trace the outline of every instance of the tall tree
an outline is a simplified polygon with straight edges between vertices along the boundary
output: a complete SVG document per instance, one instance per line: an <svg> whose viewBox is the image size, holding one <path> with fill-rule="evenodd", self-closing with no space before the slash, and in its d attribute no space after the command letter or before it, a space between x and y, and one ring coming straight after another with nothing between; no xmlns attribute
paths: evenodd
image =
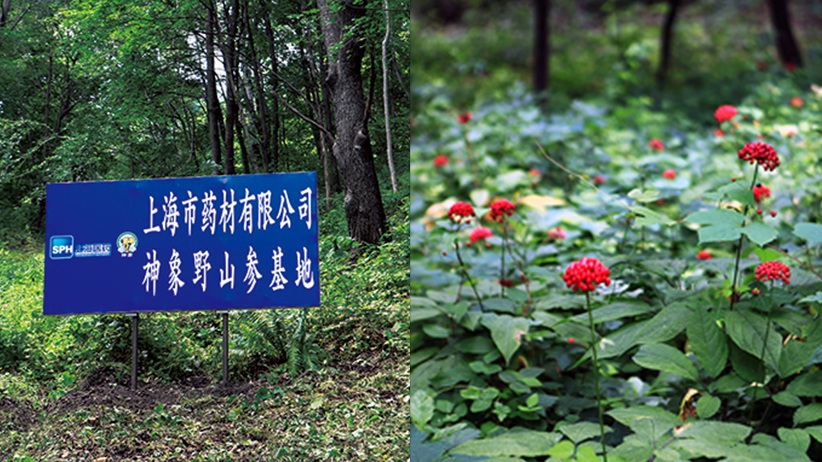
<svg viewBox="0 0 822 462"><path fill-rule="evenodd" d="M357 22L366 12L362 5L355 5L355 0L340 0L334 5L329 4L329 0L317 0L321 18L321 27L327 50L331 55L326 81L331 90L335 120L336 134L333 151L345 191L344 205L350 236L358 241L377 244L385 230L385 213L382 203L380 190L374 164L371 143L368 133L365 95L363 90L362 63L364 53L362 31L354 27Z"/></svg>
<svg viewBox="0 0 822 462"><path fill-rule="evenodd" d="M388 0L383 0L383 5L385 12L385 34L381 46L381 62L383 74L383 94L386 142L386 152L390 173L392 190L397 193L397 181L393 158L390 116L390 108L391 102L389 88L387 48L390 37L390 18Z"/></svg>
<svg viewBox="0 0 822 462"><path fill-rule="evenodd" d="M535 37L534 50L534 88L539 104L544 107L547 102L548 79L550 68L550 14L551 0L534 0Z"/></svg>
<svg viewBox="0 0 822 462"><path fill-rule="evenodd" d="M677 14L682 0L668 0L668 8L661 32L660 60L660 64L656 74L656 78L658 86L663 86L670 66L671 56L671 52L673 37L673 31Z"/></svg>
<svg viewBox="0 0 822 462"><path fill-rule="evenodd" d="M236 46L240 4L238 0L227 1L224 9L227 31L223 40L222 48L226 75L226 99L225 103L226 109L225 130L224 141L225 147L224 172L230 175L235 173L234 141L235 129L238 125L239 107L236 93L239 74L238 66L239 62L239 57Z"/></svg>
<svg viewBox="0 0 822 462"><path fill-rule="evenodd" d="M222 168L221 141L220 130L222 113L218 97L216 79L215 56L215 39L216 6L213 0L209 0L207 6L206 30L205 34L206 42L206 101L209 130L209 136L211 143L211 157L213 165L213 173L218 174Z"/></svg>
<svg viewBox="0 0 822 462"><path fill-rule="evenodd" d="M786 67L790 66L801 67L803 64L802 56L797 42L793 34L788 4L788 0L768 0L772 23L776 33L776 47L781 61Z"/></svg>

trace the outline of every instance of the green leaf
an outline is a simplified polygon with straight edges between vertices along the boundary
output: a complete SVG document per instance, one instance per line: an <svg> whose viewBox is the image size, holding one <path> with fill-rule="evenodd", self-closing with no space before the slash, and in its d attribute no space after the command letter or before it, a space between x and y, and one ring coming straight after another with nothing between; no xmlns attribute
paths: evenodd
<svg viewBox="0 0 822 462"><path fill-rule="evenodd" d="M809 223L803 222L796 225L794 229L794 235L808 241L817 242L822 243L822 225L813 223Z"/></svg>
<svg viewBox="0 0 822 462"><path fill-rule="evenodd" d="M799 407L803 404L800 398L794 394L787 391L783 391L776 394L774 394L772 398L774 402L783 406L790 407Z"/></svg>
<svg viewBox="0 0 822 462"><path fill-rule="evenodd" d="M822 370L818 370L806 373L799 376L795 379L787 386L786 391L798 396L809 397L822 397Z"/></svg>
<svg viewBox="0 0 822 462"><path fill-rule="evenodd" d="M451 453L480 456L515 456L532 457L549 455L550 450L561 438L561 434L526 430L515 430L488 438L468 441L451 450Z"/></svg>
<svg viewBox="0 0 822 462"><path fill-rule="evenodd" d="M458 351L463 353L482 354L486 354L494 348L492 341L485 335L478 335L472 337L466 338L456 343L454 347Z"/></svg>
<svg viewBox="0 0 822 462"><path fill-rule="evenodd" d="M684 303L673 303L663 309L647 322L641 332L637 337L637 342L642 344L649 343L659 343L667 341L673 338L686 328L687 321L691 314L690 308Z"/></svg>
<svg viewBox="0 0 822 462"><path fill-rule="evenodd" d="M687 222L703 225L724 226L741 226L745 219L745 216L738 212L727 209L712 209L695 212L689 215L684 219Z"/></svg>
<svg viewBox="0 0 822 462"><path fill-rule="evenodd" d="M726 336L715 320L713 315L704 307L698 306L692 311L687 324L687 334L692 350L702 366L711 377L715 378L724 370L728 357L728 348Z"/></svg>
<svg viewBox="0 0 822 462"><path fill-rule="evenodd" d="M697 401L697 414L700 419L708 419L714 415L719 409L721 405L721 400L718 398L707 394L703 394Z"/></svg>
<svg viewBox="0 0 822 462"><path fill-rule="evenodd" d="M633 422L639 419L653 419L659 422L667 430L681 423L680 419L674 414L660 407L648 406L635 406L610 410L606 413L622 424L630 427Z"/></svg>
<svg viewBox="0 0 822 462"><path fill-rule="evenodd" d="M822 291L819 291L815 293L815 294L804 297L797 302L799 303L822 303Z"/></svg>
<svg viewBox="0 0 822 462"><path fill-rule="evenodd" d="M592 422L580 422L573 424L567 424L559 426L558 430L565 435L576 444L594 437L600 435L600 430L599 425ZM610 427L606 426L605 429L605 433L609 433L613 431Z"/></svg>
<svg viewBox="0 0 822 462"><path fill-rule="evenodd" d="M763 354L763 345L765 345L763 362L779 373L779 359L781 352L781 337L772 324L768 326L767 320L752 311L738 309L725 314L725 320L727 333L731 338L741 349L757 358Z"/></svg>
<svg viewBox="0 0 822 462"><path fill-rule="evenodd" d="M650 369L668 372L697 381L698 379L698 372L688 357L677 349L665 344L647 344L642 346L633 358L634 362L643 367Z"/></svg>
<svg viewBox="0 0 822 462"><path fill-rule="evenodd" d="M677 435L680 438L692 438L698 440L705 440L728 445L729 446L742 442L750 433L753 430L747 426L735 423L706 420L697 420L686 424L680 429Z"/></svg>
<svg viewBox="0 0 822 462"><path fill-rule="evenodd" d="M751 189L743 185L739 181L725 185L717 190L720 194L725 195L731 200L734 200L751 207L755 205L754 195Z"/></svg>
<svg viewBox="0 0 822 462"><path fill-rule="evenodd" d="M432 393L423 389L419 389L412 392L410 407L412 422L419 428L425 428L427 424L433 416L435 407L434 404L434 398Z"/></svg>
<svg viewBox="0 0 822 462"><path fill-rule="evenodd" d="M595 309L592 313L595 325L601 323L634 316L641 315L653 310L653 307L644 303L633 302L618 302ZM588 323L588 313L582 313L571 318L572 321L583 325Z"/></svg>
<svg viewBox="0 0 822 462"><path fill-rule="evenodd" d="M428 336L434 338L446 338L450 337L450 330L447 328L438 324L425 324L423 327L423 332Z"/></svg>
<svg viewBox="0 0 822 462"><path fill-rule="evenodd" d="M635 226L648 226L660 224L669 227L677 223L665 215L642 206L634 206L630 208L635 217Z"/></svg>
<svg viewBox="0 0 822 462"><path fill-rule="evenodd" d="M815 347L804 342L794 340L790 340L783 346L783 351L780 357L780 370L783 377L787 377L801 371L805 366L813 353Z"/></svg>
<svg viewBox="0 0 822 462"><path fill-rule="evenodd" d="M576 458L578 462L598 462L599 460L594 449L589 446L582 445L578 448Z"/></svg>
<svg viewBox="0 0 822 462"><path fill-rule="evenodd" d="M717 242L736 241L740 236L743 228L735 225L715 225L713 226L703 227L698 230L699 243L702 244L712 242Z"/></svg>
<svg viewBox="0 0 822 462"><path fill-rule="evenodd" d="M571 441L563 440L554 446L548 451L547 455L557 458L562 459L568 459L574 454L575 450L575 446Z"/></svg>
<svg viewBox="0 0 822 462"><path fill-rule="evenodd" d="M647 203L656 201L659 197L659 191L654 189L643 190L637 188L630 191L627 196L632 198L641 203Z"/></svg>
<svg viewBox="0 0 822 462"><path fill-rule="evenodd" d="M515 313L517 308L517 304L512 300L505 298L494 297L483 301L483 304L486 309L492 311L506 313Z"/></svg>
<svg viewBox="0 0 822 462"><path fill-rule="evenodd" d="M770 248L756 247L752 249L762 263L780 259L783 255L779 252Z"/></svg>
<svg viewBox="0 0 822 462"><path fill-rule="evenodd" d="M536 407L539 401L539 395L536 393L531 394L526 400L526 405L531 408Z"/></svg>
<svg viewBox="0 0 822 462"><path fill-rule="evenodd" d="M528 333L529 323L527 319L520 317L514 317L506 315L498 315L491 313L482 316L482 324L490 330L492 339L500 352L503 356L507 365L514 353L519 347L521 343L521 337Z"/></svg>
<svg viewBox="0 0 822 462"><path fill-rule="evenodd" d="M801 429L791 429L780 427L778 431L779 438L784 442L799 449L803 453L807 451L810 445L810 435L805 431Z"/></svg>
<svg viewBox="0 0 822 462"><path fill-rule="evenodd" d="M811 403L796 410L793 418L794 426L797 426L806 423L814 422L822 419L822 403Z"/></svg>
<svg viewBox="0 0 822 462"><path fill-rule="evenodd" d="M760 222L753 222L742 228L742 233L746 235L753 242L760 246L763 246L777 237L778 233L773 227Z"/></svg>
<svg viewBox="0 0 822 462"><path fill-rule="evenodd" d="M815 439L820 443L822 443L822 425L818 425L816 426L806 427L802 430L804 430Z"/></svg>
<svg viewBox="0 0 822 462"><path fill-rule="evenodd" d="M752 382L756 382L761 381L765 371L763 362L756 357L744 351L734 343L732 341L729 346L729 357L735 374L743 380L742 387L746 387Z"/></svg>

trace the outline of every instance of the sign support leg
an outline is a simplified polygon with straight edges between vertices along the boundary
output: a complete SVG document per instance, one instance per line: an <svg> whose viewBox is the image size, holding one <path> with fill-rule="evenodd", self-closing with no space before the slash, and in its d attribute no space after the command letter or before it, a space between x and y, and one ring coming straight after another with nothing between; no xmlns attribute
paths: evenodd
<svg viewBox="0 0 822 462"><path fill-rule="evenodd" d="M221 311L222 319L222 385L227 387L228 383L228 311Z"/></svg>
<svg viewBox="0 0 822 462"><path fill-rule="evenodd" d="M138 350L138 331L139 315L136 313L126 315L132 318L132 354L131 377L131 389L136 390L137 378Z"/></svg>

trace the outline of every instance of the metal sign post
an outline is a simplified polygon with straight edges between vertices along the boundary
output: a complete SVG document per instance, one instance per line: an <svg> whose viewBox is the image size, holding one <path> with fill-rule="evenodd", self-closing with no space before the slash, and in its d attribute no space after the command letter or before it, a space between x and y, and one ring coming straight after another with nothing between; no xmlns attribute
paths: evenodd
<svg viewBox="0 0 822 462"><path fill-rule="evenodd" d="M222 318L222 385L227 387L228 383L228 311L219 311L216 313L221 314Z"/></svg>
<svg viewBox="0 0 822 462"><path fill-rule="evenodd" d="M138 333L139 313L129 313L125 315L132 318L132 355L131 378L131 389L136 390L137 376L138 352Z"/></svg>

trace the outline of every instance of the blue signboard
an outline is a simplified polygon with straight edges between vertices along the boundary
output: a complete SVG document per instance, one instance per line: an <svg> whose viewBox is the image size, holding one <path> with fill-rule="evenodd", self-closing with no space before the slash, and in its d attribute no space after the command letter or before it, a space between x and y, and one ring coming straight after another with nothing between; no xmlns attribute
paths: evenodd
<svg viewBox="0 0 822 462"><path fill-rule="evenodd" d="M295 173L47 184L44 314L68 314L313 306L320 304L318 233L318 218L316 204L316 174L312 172Z"/></svg>

